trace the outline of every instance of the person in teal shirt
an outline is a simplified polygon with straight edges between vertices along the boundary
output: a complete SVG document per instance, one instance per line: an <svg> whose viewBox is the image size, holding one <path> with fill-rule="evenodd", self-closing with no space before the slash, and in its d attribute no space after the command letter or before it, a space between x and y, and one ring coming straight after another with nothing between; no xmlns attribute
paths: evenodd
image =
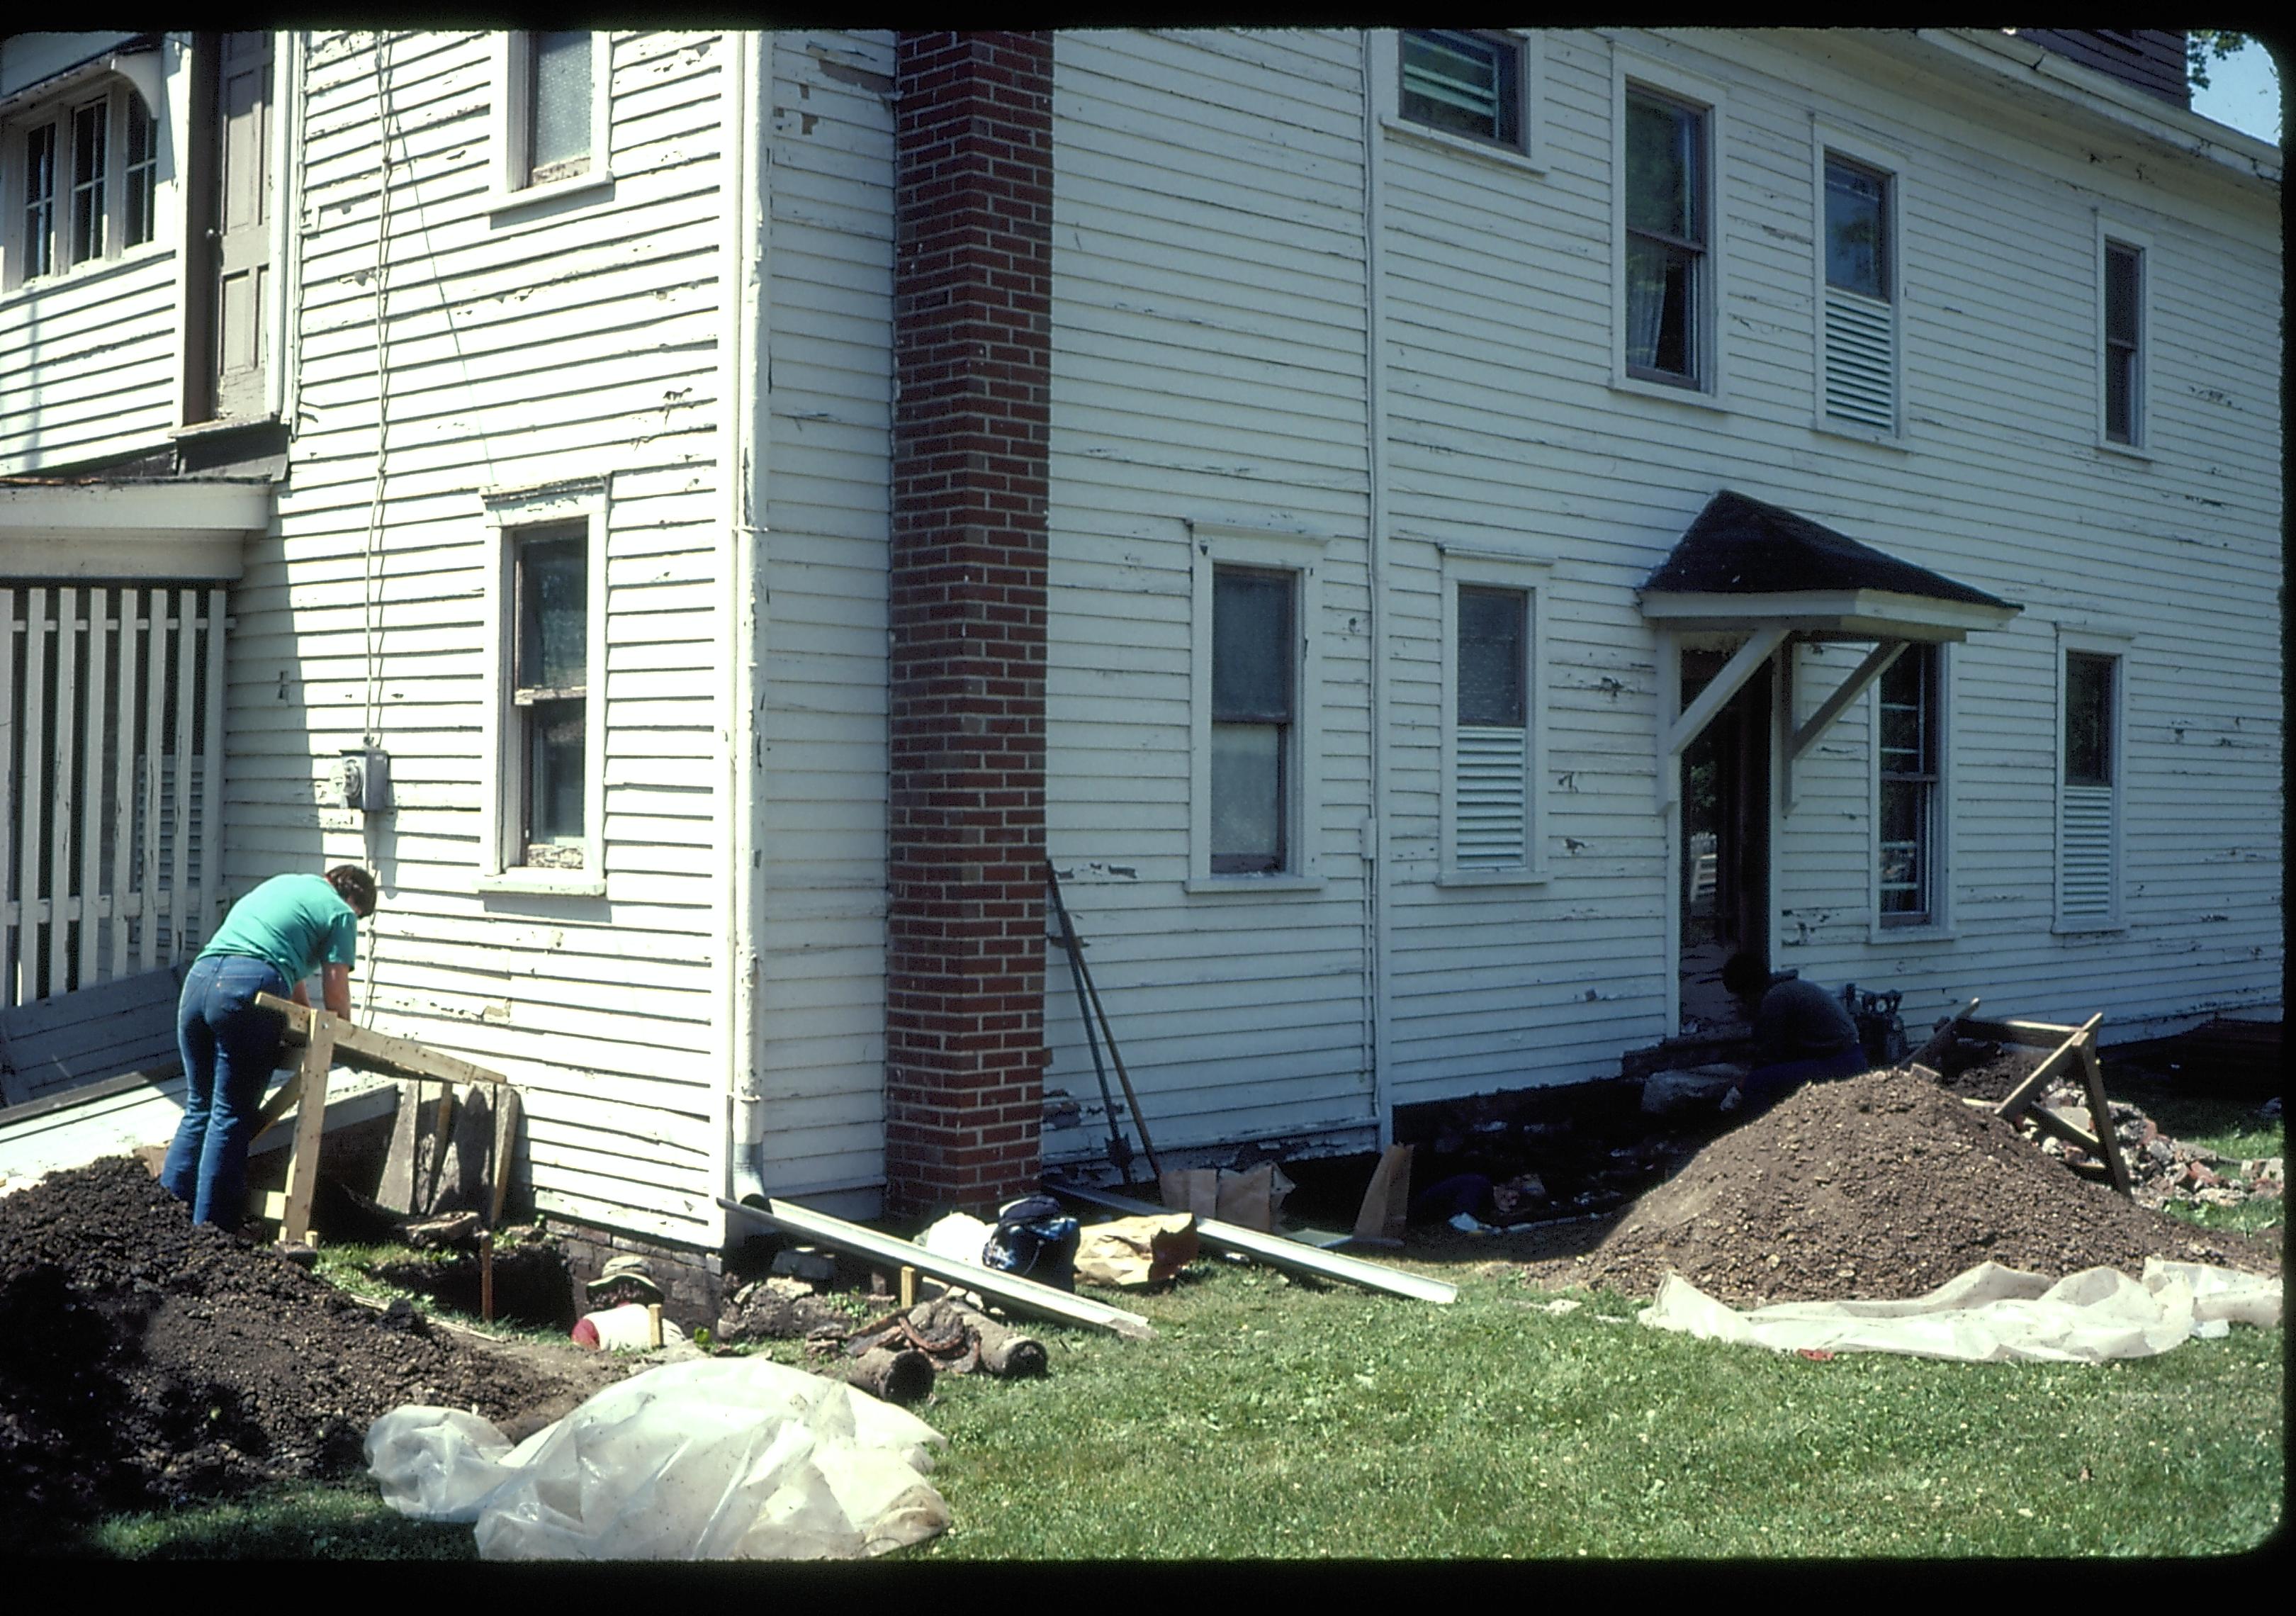
<svg viewBox="0 0 2296 1616"><path fill-rule="evenodd" d="M161 1168L160 1182L172 1194L192 1204L193 1221L236 1229L244 1210L246 1162L268 1076L279 1064L286 1030L283 1018L255 1005L256 995L266 992L308 1005L305 979L319 975L324 1009L340 1016L349 1014L349 975L356 963L357 921L373 915L378 888L371 872L346 864L320 875L292 874L270 878L236 903L192 964L179 997L178 1043L186 1085L185 1111Z"/></svg>

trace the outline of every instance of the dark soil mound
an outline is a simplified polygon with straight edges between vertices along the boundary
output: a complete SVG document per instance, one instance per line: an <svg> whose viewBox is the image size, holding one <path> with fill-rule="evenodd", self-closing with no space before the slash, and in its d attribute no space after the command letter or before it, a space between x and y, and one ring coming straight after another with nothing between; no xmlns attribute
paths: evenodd
<svg viewBox="0 0 2296 1616"><path fill-rule="evenodd" d="M502 1424L546 1407L562 1413L597 1387L575 1366L562 1373L437 1330L403 1303L388 1315L360 1304L269 1250L201 1225L134 1160L119 1156L62 1174L0 1200L0 1542L46 1524L234 1493L272 1480L340 1476L358 1470L367 1426L387 1410L407 1402L470 1408Z"/></svg>
<svg viewBox="0 0 2296 1616"><path fill-rule="evenodd" d="M1544 1284L1595 1284L1648 1296L1669 1270L1730 1304L1919 1295L1985 1259L2054 1276L2099 1265L2136 1274L2148 1255L2202 1261L2269 1274L2278 1273L2277 1243L2202 1229L2143 1208L2054 1162L2002 1120L1920 1076L1884 1070L1803 1089L1762 1116L1713 1141L1671 1178L1645 1194L1595 1248L1581 1257L1533 1266L1529 1276Z"/></svg>

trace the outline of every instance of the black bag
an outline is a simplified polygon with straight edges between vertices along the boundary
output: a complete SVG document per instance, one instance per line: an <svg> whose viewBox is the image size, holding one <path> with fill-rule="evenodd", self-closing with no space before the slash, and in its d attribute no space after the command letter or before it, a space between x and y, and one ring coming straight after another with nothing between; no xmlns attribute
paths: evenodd
<svg viewBox="0 0 2296 1616"><path fill-rule="evenodd" d="M981 1261L988 1267L1028 1277L1072 1293L1074 1287L1074 1263L1081 1235L1078 1220L1063 1212L1059 1202L1049 1196L1037 1195L1020 1199L1001 1209L997 1223L983 1249Z"/></svg>

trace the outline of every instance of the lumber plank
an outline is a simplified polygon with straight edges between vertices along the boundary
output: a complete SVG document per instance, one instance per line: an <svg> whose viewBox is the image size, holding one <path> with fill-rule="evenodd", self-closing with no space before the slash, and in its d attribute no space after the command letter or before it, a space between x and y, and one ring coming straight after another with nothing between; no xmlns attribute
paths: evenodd
<svg viewBox="0 0 2296 1616"><path fill-rule="evenodd" d="M769 1199L763 1209L718 1196L716 1203L732 1212L860 1255L874 1258L893 1267L907 1265L935 1278L992 1296L1009 1306L1111 1331L1128 1339L1150 1340L1156 1336L1152 1326L1142 1317L1037 1282L974 1263L942 1257L918 1245L784 1201Z"/></svg>
<svg viewBox="0 0 2296 1616"><path fill-rule="evenodd" d="M2078 1051L2084 1069L2084 1084L2089 1102L2090 1112L2115 1189L2124 1196L2133 1200L2133 1182L2112 1126L2109 1100L2103 1086L2102 1067L2093 1034L2082 1041Z"/></svg>
<svg viewBox="0 0 2296 1616"><path fill-rule="evenodd" d="M1200 1240L1217 1248L1239 1251L1277 1267L1341 1280L1370 1289L1440 1304L1455 1302L1456 1287L1394 1268L1215 1219L1198 1218L1195 1226ZM1054 1194L1132 1216L1156 1216L1170 1210L1074 1185L1047 1185Z"/></svg>
<svg viewBox="0 0 2296 1616"><path fill-rule="evenodd" d="M2018 1020L1986 1020L1968 1019L1962 1022L1959 1031L1963 1038L2018 1044L2038 1047L2054 1047L2076 1031L2074 1027Z"/></svg>
<svg viewBox="0 0 2296 1616"><path fill-rule="evenodd" d="M290 1046L305 1045L313 1038L313 1027L321 1020L329 1023L334 1062L351 1069L390 1077L462 1084L507 1085L508 1079L502 1074L413 1040L360 1028L344 1019L267 994L259 994L256 1003L287 1018L285 1040Z"/></svg>
<svg viewBox="0 0 2296 1616"><path fill-rule="evenodd" d="M2013 1122L2021 1118L2034 1098L2066 1063L2076 1058L2076 1051L2090 1038L2104 1018L2101 1012L2078 1029L2058 1029L2070 1034L1996 1108L1997 1114Z"/></svg>
<svg viewBox="0 0 2296 1616"><path fill-rule="evenodd" d="M286 1199L281 1237L289 1245L308 1242L312 1197L315 1190L320 1145L324 1128L326 1084L332 1060L333 1016L323 1016L314 1027L304 1053L300 1080L301 1098L287 1178Z"/></svg>

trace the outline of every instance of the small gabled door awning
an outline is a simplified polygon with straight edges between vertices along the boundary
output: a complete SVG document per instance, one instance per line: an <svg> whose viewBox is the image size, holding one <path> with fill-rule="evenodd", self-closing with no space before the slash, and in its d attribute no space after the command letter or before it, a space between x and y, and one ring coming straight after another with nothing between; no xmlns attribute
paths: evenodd
<svg viewBox="0 0 2296 1616"><path fill-rule="evenodd" d="M1642 611L1659 630L1662 655L1659 707L1662 800L1671 802L1678 787L1678 773L1670 766L1762 664L1792 639L1874 642L1874 649L1806 721L1794 727L1783 750L1784 808L1792 807L1792 767L1857 697L1912 644L1964 641L1971 631L2003 627L2021 611L2021 606L1893 556L1780 507L1725 489L1712 498L1639 592ZM1680 708L1679 650L1685 636L1743 637L1736 653L1686 710ZM1778 682L1782 726L1792 714L1786 679Z"/></svg>

